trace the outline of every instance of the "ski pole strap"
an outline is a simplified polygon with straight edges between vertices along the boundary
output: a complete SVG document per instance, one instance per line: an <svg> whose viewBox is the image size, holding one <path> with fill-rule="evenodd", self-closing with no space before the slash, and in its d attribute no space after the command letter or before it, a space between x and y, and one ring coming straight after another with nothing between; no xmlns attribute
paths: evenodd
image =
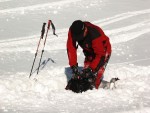
<svg viewBox="0 0 150 113"><path fill-rule="evenodd" d="M55 29L56 30L54 25L51 19L52 31L53 29L53 35L56 35L57 37L59 36L55 33Z"/></svg>

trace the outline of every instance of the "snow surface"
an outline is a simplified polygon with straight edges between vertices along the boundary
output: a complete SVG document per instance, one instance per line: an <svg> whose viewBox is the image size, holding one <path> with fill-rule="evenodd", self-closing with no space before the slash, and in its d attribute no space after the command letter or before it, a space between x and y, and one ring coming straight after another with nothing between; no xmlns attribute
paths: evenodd
<svg viewBox="0 0 150 113"><path fill-rule="evenodd" d="M150 10L149 6L150 2L149 0L29 0L31 1L23 0L0 0L0 97L0 113L80 113L150 113L150 47L149 49L150 41ZM75 19L80 19L89 21L102 27L105 32L110 38L112 45L113 52L109 63L105 72L104 79L108 81L113 77L118 77L121 79L117 83L117 89L109 90L104 89L92 90L78 94L68 91L64 89L67 83L67 78L66 74L72 72L69 68L66 50L66 44L68 28ZM57 30L58 37L53 36L51 31L49 32L42 61L39 74L36 76L36 71L43 43L43 39L42 41L31 79L29 79L29 75L34 57L43 22L47 22L49 19L53 20ZM78 49L78 60L79 66L83 66L84 57L80 48Z"/></svg>

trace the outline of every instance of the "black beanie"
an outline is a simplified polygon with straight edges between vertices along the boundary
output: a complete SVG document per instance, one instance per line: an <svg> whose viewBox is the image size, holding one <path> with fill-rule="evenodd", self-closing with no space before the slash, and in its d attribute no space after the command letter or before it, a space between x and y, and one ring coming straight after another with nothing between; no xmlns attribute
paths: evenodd
<svg viewBox="0 0 150 113"><path fill-rule="evenodd" d="M84 30L84 22L81 21L81 20L77 20L73 22L71 26L71 31L74 35L78 35L82 33Z"/></svg>
<svg viewBox="0 0 150 113"><path fill-rule="evenodd" d="M73 36L73 38L77 39L78 40L79 38L79 41L82 37L84 32L85 26L84 27L84 22L81 21L81 20L77 20L73 22L70 28L71 32Z"/></svg>

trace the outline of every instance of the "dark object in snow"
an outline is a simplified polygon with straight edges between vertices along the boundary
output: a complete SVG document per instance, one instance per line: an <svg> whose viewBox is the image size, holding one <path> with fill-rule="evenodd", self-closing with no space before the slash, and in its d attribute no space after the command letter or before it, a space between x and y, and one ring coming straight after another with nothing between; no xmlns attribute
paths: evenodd
<svg viewBox="0 0 150 113"><path fill-rule="evenodd" d="M112 78L110 81L110 85L112 82L114 86L112 87L116 88L116 83L115 85L116 81L120 80L118 77L116 78Z"/></svg>
<svg viewBox="0 0 150 113"><path fill-rule="evenodd" d="M67 90L71 90L76 93L80 93L84 92L88 90L92 90L94 88L94 84L95 78L93 75L89 76L88 77L83 75L82 73L81 75L75 76L73 77L69 80L67 85L65 89Z"/></svg>
<svg viewBox="0 0 150 113"><path fill-rule="evenodd" d="M116 78L112 78L110 81L110 83L114 83L119 80L120 80L118 77Z"/></svg>
<svg viewBox="0 0 150 113"><path fill-rule="evenodd" d="M101 81L100 88L105 88L103 89L107 88L105 89L111 89L111 83L113 86L112 85L112 89L115 88L116 88L116 83L115 85L116 81L120 80L118 77L116 78L112 78L110 81L110 82L103 80Z"/></svg>

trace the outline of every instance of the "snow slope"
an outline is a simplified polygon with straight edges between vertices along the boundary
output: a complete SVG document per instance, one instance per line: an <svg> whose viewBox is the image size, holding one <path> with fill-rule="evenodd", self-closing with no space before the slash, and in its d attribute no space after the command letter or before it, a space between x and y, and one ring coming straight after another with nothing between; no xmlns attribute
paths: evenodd
<svg viewBox="0 0 150 113"><path fill-rule="evenodd" d="M150 51L149 46L150 38L149 40L150 32L150 17L149 0L136 0L132 1L126 0L119 1L119 0L114 1L108 0L54 0L32 0L28 1L24 0L21 1L17 0L0 0L0 63L1 63L0 68L0 113L52 113L78 113L76 112L85 113L131 113L149 113L150 111L150 67ZM66 73L71 73L68 63L66 48L67 32L70 24L76 19L88 20L102 27L107 35L109 36L112 44L113 51L111 59L106 69L104 79L109 81L113 77L119 77L121 80L117 82L117 89L111 90L100 89L98 90L91 90L78 94L68 91L64 89L67 83ZM39 74L36 76L36 71L38 64L39 58L43 43L43 39L42 41L31 79L28 78L36 49L40 34L41 29L43 22L47 22L48 19L52 19L57 29L58 37L53 36L51 31L49 32L42 61ZM78 49L78 60L81 67L83 66L84 57L80 48Z"/></svg>

